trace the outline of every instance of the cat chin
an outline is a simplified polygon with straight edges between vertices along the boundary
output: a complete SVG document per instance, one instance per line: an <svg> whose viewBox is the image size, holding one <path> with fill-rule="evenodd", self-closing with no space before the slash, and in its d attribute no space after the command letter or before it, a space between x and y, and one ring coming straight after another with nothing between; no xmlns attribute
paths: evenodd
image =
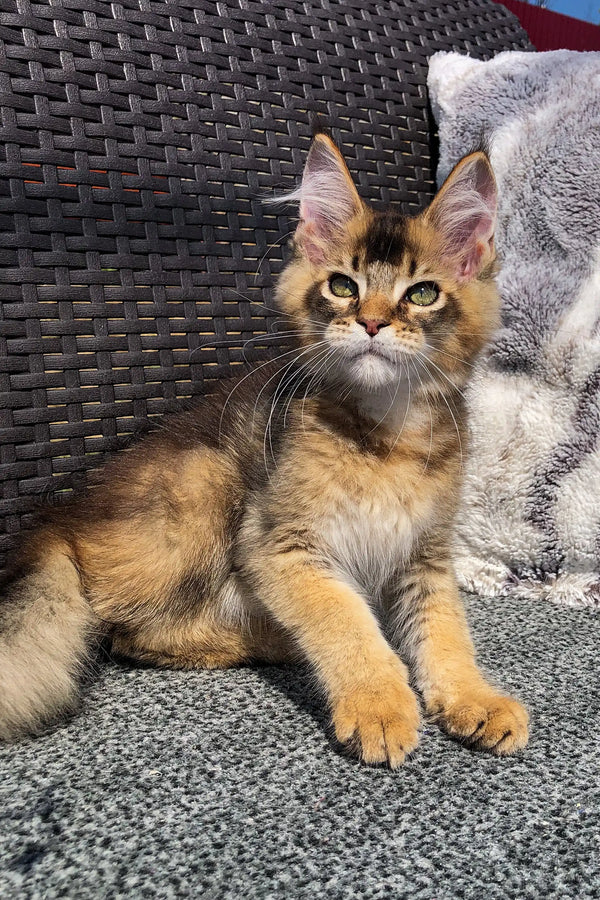
<svg viewBox="0 0 600 900"><path fill-rule="evenodd" d="M396 383L398 379L398 369L390 360L371 354L365 354L351 360L348 365L348 381L365 390L376 390Z"/></svg>

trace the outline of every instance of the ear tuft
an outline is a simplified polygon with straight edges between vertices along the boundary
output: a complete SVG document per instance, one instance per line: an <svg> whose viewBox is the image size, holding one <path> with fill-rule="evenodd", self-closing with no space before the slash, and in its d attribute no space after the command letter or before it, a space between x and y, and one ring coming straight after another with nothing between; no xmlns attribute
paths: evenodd
<svg viewBox="0 0 600 900"><path fill-rule="evenodd" d="M300 220L295 236L296 245L314 265L322 265L327 258L329 246L337 241L349 221L363 210L364 206L357 192L348 169L340 152L332 140L326 134L319 132L314 137L308 153L301 184L298 189L283 197L278 198L278 202L300 201Z"/></svg>
<svg viewBox="0 0 600 900"><path fill-rule="evenodd" d="M315 135L306 162L300 190L300 218L323 232L340 230L352 218L360 212L362 204L342 155L330 138L323 133Z"/></svg>
<svg viewBox="0 0 600 900"><path fill-rule="evenodd" d="M461 282L472 281L494 257L493 241L496 223L497 193L495 178L488 158L485 153L478 151L467 156L457 164L424 214L440 235L443 257L453 266L457 279Z"/></svg>

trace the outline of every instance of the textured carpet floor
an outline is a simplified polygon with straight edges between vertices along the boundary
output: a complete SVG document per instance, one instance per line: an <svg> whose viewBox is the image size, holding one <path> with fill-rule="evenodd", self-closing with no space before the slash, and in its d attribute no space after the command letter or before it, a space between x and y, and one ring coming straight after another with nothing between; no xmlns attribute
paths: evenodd
<svg viewBox="0 0 600 900"><path fill-rule="evenodd" d="M326 717L316 700L307 699L306 672L290 668L261 668L222 672L181 673L108 667L86 697L84 712L68 725L38 739L0 751L0 897L5 898L239 898L410 898L414 900L457 898L600 898L600 687L599 670L600 618L597 613L534 603L469 600L469 609L481 660L488 673L524 698L533 714L531 746L518 758L504 759L469 752L427 725L414 758L398 773L365 767L338 753L326 736Z"/></svg>

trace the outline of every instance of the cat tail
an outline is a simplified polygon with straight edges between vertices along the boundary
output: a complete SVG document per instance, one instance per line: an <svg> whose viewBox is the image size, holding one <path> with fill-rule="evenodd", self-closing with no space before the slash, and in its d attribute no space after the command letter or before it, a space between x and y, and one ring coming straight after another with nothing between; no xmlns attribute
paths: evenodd
<svg viewBox="0 0 600 900"><path fill-rule="evenodd" d="M77 707L84 675L88 673L104 630L101 620L95 615L84 595L80 576L68 544L63 540L41 539L37 535L37 552L27 554L29 560L20 563L18 573L9 579L0 591L0 740L13 740L23 735L39 732L43 726L73 711Z"/></svg>

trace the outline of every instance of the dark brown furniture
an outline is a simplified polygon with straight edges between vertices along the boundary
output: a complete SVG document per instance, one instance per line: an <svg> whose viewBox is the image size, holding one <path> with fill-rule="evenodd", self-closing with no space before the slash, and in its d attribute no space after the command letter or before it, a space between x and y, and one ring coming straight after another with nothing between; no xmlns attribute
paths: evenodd
<svg viewBox="0 0 600 900"><path fill-rule="evenodd" d="M277 328L270 287L281 266L291 225L286 212L262 205L261 198L292 187L301 171L315 116L319 114L341 146L366 200L397 203L407 212L416 212L430 200L434 189L435 141L426 94L427 59L434 51L454 49L483 59L507 48L532 48L513 14L490 0L375 2L368 0L301 0L204 2L200 0L64 0L54 3L0 0L0 299L0 422L3 535L0 550L8 550L39 497L71 488L75 474L180 399L208 389L213 381L243 366L243 343Z"/></svg>

